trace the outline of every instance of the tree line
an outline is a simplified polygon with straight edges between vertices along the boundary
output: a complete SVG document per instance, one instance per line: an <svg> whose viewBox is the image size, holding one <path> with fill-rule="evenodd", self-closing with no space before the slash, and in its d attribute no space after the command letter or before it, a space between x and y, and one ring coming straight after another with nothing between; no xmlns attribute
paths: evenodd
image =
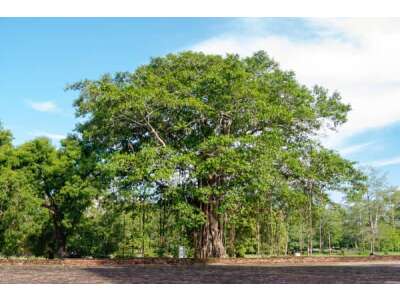
<svg viewBox="0 0 400 300"><path fill-rule="evenodd" d="M78 121L75 130L55 148L47 138L37 138L18 146L13 145L11 131L0 127L0 254L5 256L86 257L177 256L179 247L184 245L189 256L198 258L255 255L287 255L297 251L311 256L315 252L331 253L339 248L351 248L361 252L400 251L400 192L385 185L384 180L375 173L360 170L357 166L321 144L319 137L324 130L335 130L345 122L350 106L343 103L338 92L331 93L321 86L309 88L297 81L294 72L284 70L264 52L260 51L249 57L208 55L194 52L183 52L153 59L133 72L124 72L103 76L98 80L84 80L67 87L79 94L74 104ZM333 191L343 193L345 201L339 204L329 198Z"/></svg>

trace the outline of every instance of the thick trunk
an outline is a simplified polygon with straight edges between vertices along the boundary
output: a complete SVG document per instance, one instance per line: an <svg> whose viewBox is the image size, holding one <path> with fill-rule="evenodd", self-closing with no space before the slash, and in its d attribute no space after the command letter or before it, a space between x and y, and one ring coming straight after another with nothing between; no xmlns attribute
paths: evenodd
<svg viewBox="0 0 400 300"><path fill-rule="evenodd" d="M54 217L54 229L55 249L55 253L57 257L62 258L66 257L67 256L66 249L66 236L63 229L56 217Z"/></svg>
<svg viewBox="0 0 400 300"><path fill-rule="evenodd" d="M44 196L46 201L42 205L42 207L46 208L48 211L53 224L53 240L50 247L48 252L49 258L54 258L55 256L59 258L63 258L67 256L66 247L66 243L67 235L65 229L62 225L63 215L60 211L58 207L50 195L46 194Z"/></svg>
<svg viewBox="0 0 400 300"><path fill-rule="evenodd" d="M202 210L206 218L206 221L199 232L196 236L196 257L203 259L211 257L215 257L217 258L226 256L225 248L223 242L223 231L216 210L217 209L216 205L212 203L206 204L201 204Z"/></svg>

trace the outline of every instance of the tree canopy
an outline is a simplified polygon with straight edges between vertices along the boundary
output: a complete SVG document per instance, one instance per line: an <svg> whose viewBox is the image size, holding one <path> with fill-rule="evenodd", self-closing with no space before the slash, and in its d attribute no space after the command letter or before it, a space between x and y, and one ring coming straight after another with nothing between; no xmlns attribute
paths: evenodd
<svg viewBox="0 0 400 300"><path fill-rule="evenodd" d="M183 202L202 215L203 219L201 228L193 232L196 255L203 258L210 256L224 256L226 252L223 243L221 215L227 214L229 219L237 208L261 196L264 203L272 200L273 195L265 195L276 181L281 181L288 193L322 193L335 184L349 180L348 174L355 172L352 164L331 151L324 149L315 137L322 127L336 128L345 121L349 106L341 103L339 93L330 94L323 87L315 87L311 90L297 82L294 73L281 70L277 64L263 52L259 52L250 57L242 58L236 55L220 56L189 52L152 59L149 64L138 68L134 73L119 73L114 76L107 75L96 81L82 81L70 87L81 92L75 103L78 116L86 120L77 126L84 139L103 152L106 163L117 163L114 183L143 191L146 185L158 193L157 200L163 202L171 193L178 196L173 200ZM279 202L290 201L281 195Z"/></svg>

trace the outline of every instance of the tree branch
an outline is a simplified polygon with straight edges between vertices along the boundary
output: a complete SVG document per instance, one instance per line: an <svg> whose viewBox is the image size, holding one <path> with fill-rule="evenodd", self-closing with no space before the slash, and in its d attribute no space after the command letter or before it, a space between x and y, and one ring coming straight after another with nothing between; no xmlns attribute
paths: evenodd
<svg viewBox="0 0 400 300"><path fill-rule="evenodd" d="M158 133L150 123L148 119L146 120L146 124L158 142L164 147L166 147L166 143L163 140L159 135Z"/></svg>

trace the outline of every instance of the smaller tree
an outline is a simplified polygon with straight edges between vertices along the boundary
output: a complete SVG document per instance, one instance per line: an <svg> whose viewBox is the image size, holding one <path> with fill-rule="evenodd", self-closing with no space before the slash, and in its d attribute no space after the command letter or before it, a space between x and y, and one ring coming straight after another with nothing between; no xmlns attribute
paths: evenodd
<svg viewBox="0 0 400 300"><path fill-rule="evenodd" d="M334 203L329 203L323 213L322 219L324 224L323 229L323 238L325 243L328 247L330 255L332 252L332 248L339 245L343 238L344 228L343 229L344 216L344 212L343 208L339 205Z"/></svg>
<svg viewBox="0 0 400 300"><path fill-rule="evenodd" d="M47 210L49 215L49 219L36 246L37 252L46 252L50 256L66 257L67 253L66 249L68 236L72 233L79 222L84 212L89 205L96 194L95 182L93 177L92 168L90 157L86 156L80 141L73 136L62 141L60 149L55 149L50 143L48 139L43 138L39 138L20 146L17 150L17 163L15 168L21 170L27 174L31 181L31 185L35 189L34 194L41 199L41 206Z"/></svg>

